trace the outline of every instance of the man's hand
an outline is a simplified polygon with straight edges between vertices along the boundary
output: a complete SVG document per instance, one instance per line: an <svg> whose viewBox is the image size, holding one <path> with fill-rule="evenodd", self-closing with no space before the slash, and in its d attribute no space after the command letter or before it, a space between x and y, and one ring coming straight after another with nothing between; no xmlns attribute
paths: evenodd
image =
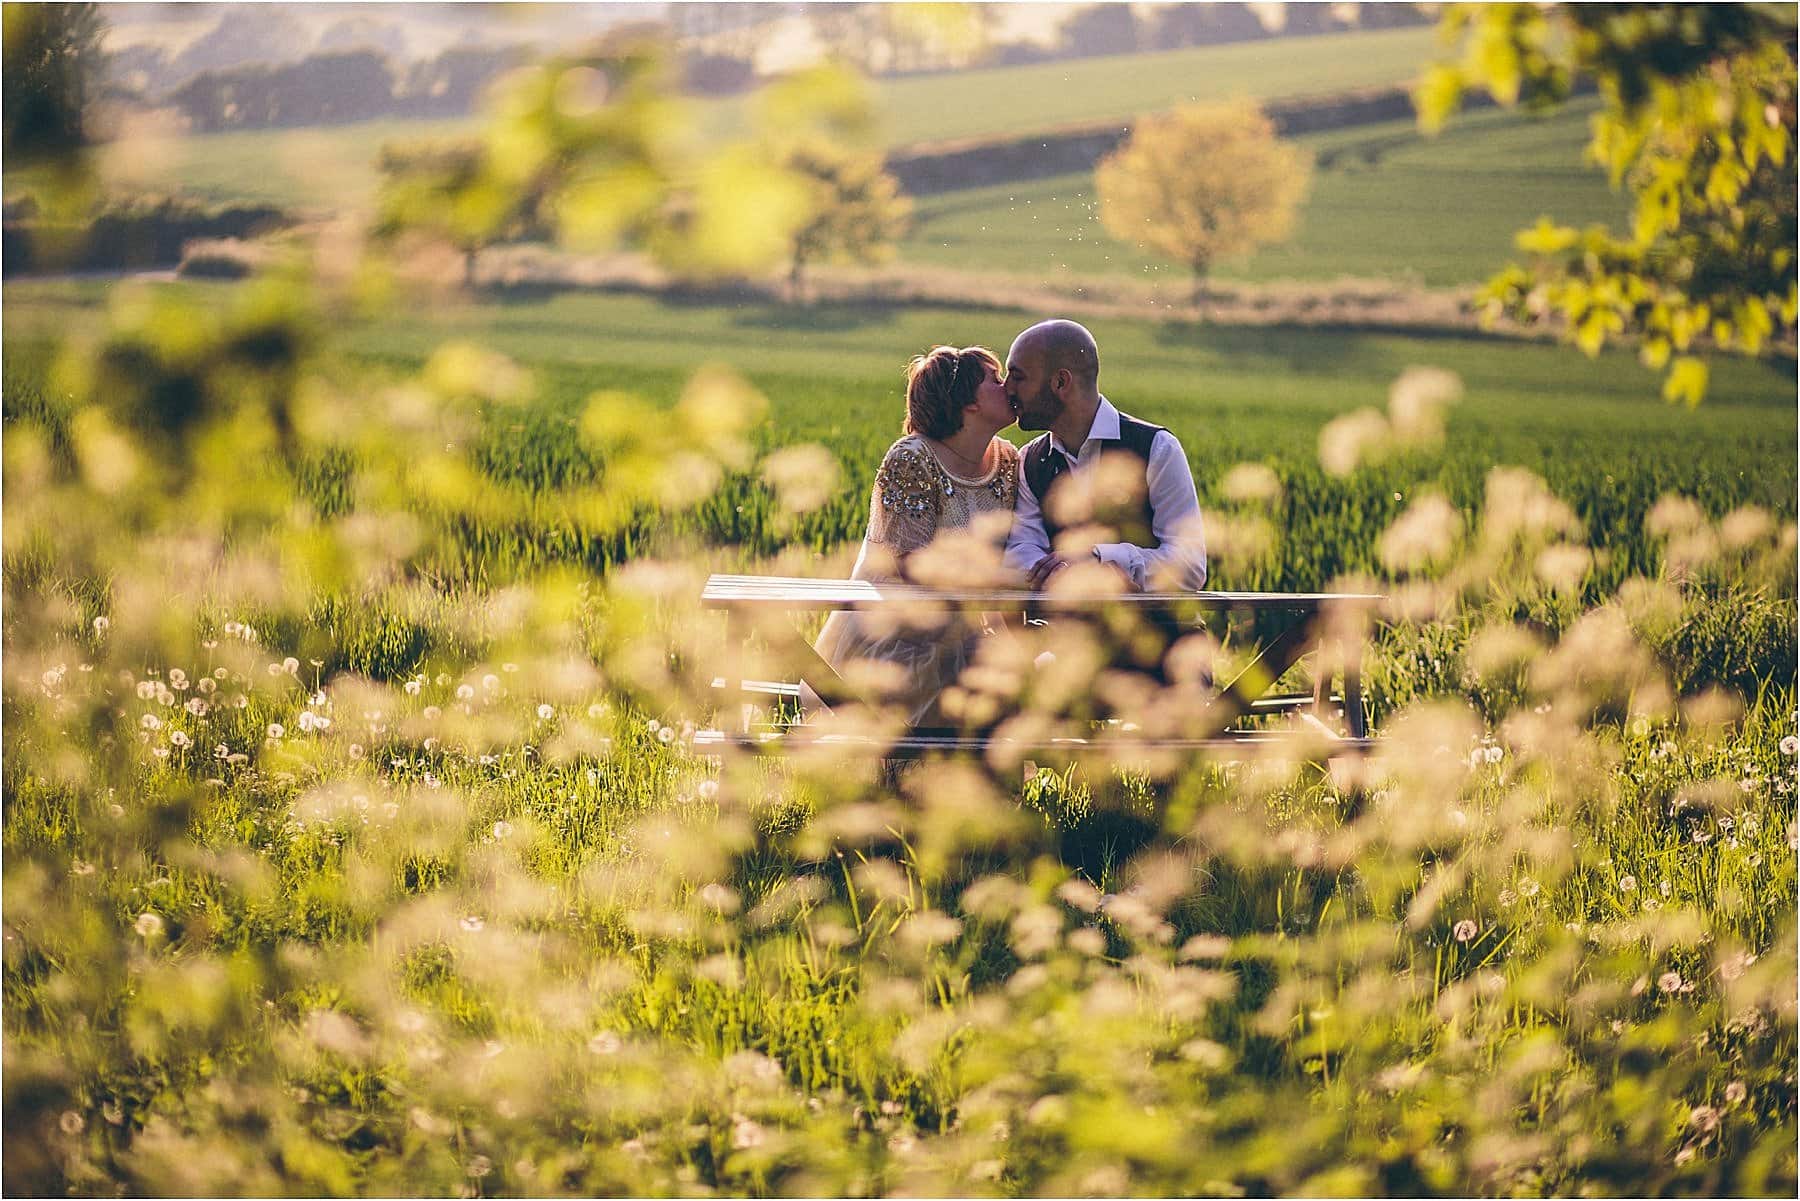
<svg viewBox="0 0 1800 1201"><path fill-rule="evenodd" d="M1041 591L1056 572L1069 566L1068 560L1053 552L1042 557L1028 572L1028 581L1033 591Z"/></svg>

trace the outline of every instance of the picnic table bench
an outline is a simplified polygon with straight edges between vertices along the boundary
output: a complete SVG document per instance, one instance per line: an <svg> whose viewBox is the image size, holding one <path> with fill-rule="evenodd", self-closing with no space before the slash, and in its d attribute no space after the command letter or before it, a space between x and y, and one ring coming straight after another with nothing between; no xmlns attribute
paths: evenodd
<svg viewBox="0 0 1800 1201"><path fill-rule="evenodd" d="M1271 696L1270 689L1291 666L1335 636L1321 619L1339 608L1366 609L1386 599L1380 595L1355 593L1183 592L1037 592L1021 589L940 590L907 584L855 580L713 574L703 590L703 607L724 613L729 664L717 669L711 683L722 695L721 713L738 715L737 729L701 730L695 741L698 748L733 746L765 750L782 746L788 735L751 729L751 695L799 700L802 679L827 702L862 699L788 623L769 623L769 615L842 610L893 610L1022 613L1045 618L1092 615L1122 608L1184 617L1247 614L1278 625L1278 631L1258 647L1251 660L1209 698L1208 728L1196 736L1162 737L1147 744L1159 751L1251 746L1292 737L1279 732L1229 729L1233 723L1254 714L1341 705L1348 738L1332 734L1332 751L1366 749L1370 742L1359 668L1360 647L1348 647L1342 657L1342 692L1332 696L1327 673L1318 673L1312 695ZM805 739L808 745L900 758L990 749L998 736L963 732L910 732L876 739L828 733ZM1130 739L1131 726L1086 736L1056 736L1030 748L1070 756L1105 752ZM781 670L760 679L745 676L745 652L753 625L764 638Z"/></svg>

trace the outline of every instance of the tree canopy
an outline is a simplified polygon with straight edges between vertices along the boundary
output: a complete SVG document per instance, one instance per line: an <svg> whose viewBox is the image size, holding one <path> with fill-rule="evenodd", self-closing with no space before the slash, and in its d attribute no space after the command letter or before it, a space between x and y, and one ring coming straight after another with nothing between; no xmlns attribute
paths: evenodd
<svg viewBox="0 0 1800 1201"><path fill-rule="evenodd" d="M1205 277L1219 259L1246 255L1257 247L1288 237L1310 178L1311 163L1304 151L1278 138L1272 122L1252 101L1244 100L1224 104L1183 106L1166 114L1141 118L1128 141L1096 167L1096 182L1102 223L1112 236L1156 250L1187 265L1193 271L1198 302Z"/></svg>
<svg viewBox="0 0 1800 1201"><path fill-rule="evenodd" d="M1697 405L1707 389L1706 350L1762 354L1779 341L1792 347L1796 315L1795 128L1795 13L1791 6L1728 4L1501 5L1452 7L1443 16L1442 33L1461 56L1434 66L1422 79L1416 97L1421 125L1434 131L1450 119L1466 90L1480 87L1506 105L1551 106L1567 99L1577 78L1593 78L1604 102L1595 119L1587 156L1635 199L1632 227L1619 233L1598 224L1579 231L1546 217L1516 239L1530 263L1510 266L1490 281L1481 295L1489 313L1532 322L1561 319L1565 336L1593 356L1612 338L1634 337L1644 364L1664 373L1664 397Z"/></svg>

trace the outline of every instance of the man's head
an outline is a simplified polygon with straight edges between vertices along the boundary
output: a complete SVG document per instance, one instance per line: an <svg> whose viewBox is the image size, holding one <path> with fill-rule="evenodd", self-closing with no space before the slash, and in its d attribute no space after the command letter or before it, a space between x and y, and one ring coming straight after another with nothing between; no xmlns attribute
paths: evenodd
<svg viewBox="0 0 1800 1201"><path fill-rule="evenodd" d="M1085 408L1097 402L1098 361L1097 344L1087 329L1071 320L1053 319L1036 324L1020 334L1013 343L1006 364L1006 387L1021 430L1048 430L1064 412L1072 407Z"/></svg>

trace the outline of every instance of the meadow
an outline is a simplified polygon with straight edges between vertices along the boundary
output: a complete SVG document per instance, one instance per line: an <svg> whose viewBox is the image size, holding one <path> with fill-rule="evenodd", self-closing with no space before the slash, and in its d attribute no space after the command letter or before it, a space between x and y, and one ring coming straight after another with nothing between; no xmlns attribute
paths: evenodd
<svg viewBox="0 0 1800 1201"><path fill-rule="evenodd" d="M321 255L317 274L283 270L241 283L39 280L4 285L2 611L4 1192L21 1195L1792 1195L1797 1185L1797 414L1792 360L1717 357L1701 408L1670 407L1627 347L1597 356L1519 339L1096 317L1106 394L1181 435L1205 508L1214 587L1371 589L1387 595L1360 653L1378 744L1353 757L1301 722L1288 743L1231 756L1151 754L1132 729L1204 715L1206 684L1239 650L1190 633L1157 682L1115 668L1145 634L1128 618L988 638L960 696L966 716L1036 740L1117 710L1114 761L1068 766L1014 746L902 768L827 754L697 753L719 667L745 653L697 603L709 570L845 571L864 527L872 472L899 427L903 363L939 340L1003 348L1032 315L1007 307L774 303L725 290L445 293L376 290L381 263ZM1399 130L1368 167L1392 196L1453 184L1430 160L1569 150L1575 125L1478 120L1430 148ZM879 740L894 717L873 703L813 719ZM1451 277L1479 262L1442 227L1421 235Z"/></svg>
<svg viewBox="0 0 1800 1201"><path fill-rule="evenodd" d="M1182 433L1212 516L1217 584L1308 587L1363 578L1411 598L1385 620L1365 665L1385 741L1369 763L1322 770L1290 757L1019 775L1017 760L929 763L894 779L857 764L694 755L720 635L694 608L704 571L743 564L839 567L863 520L869 473L897 423L900 362L940 337L1003 346L1026 317L1005 311L803 308L588 294L271 323L279 293L180 283L130 295L97 282L7 285L6 1090L8 1191L825 1193L1791 1191L1795 1172L1792 369L1724 360L1702 410L1665 407L1630 359L1514 342L1096 321L1109 393ZM1328 444L1360 408L1402 418L1389 387L1420 363L1461 378L1440 442L1357 446L1336 474ZM122 453L95 414L186 382L234 399L184 441ZM808 501L765 483L772 451L823 445L842 474ZM673 464L637 515L583 516L580 499L622 490L644 444ZM52 333L131 370L100 394L32 348ZM1392 530L1425 519L1430 553L1395 552ZM711 361L732 364L750 385L693 382ZM305 386L275 348L312 345ZM509 359L438 349L471 338Z"/></svg>
<svg viewBox="0 0 1800 1201"><path fill-rule="evenodd" d="M1183 438L1204 503L1223 506L1222 481L1238 462L1264 462L1283 482L1285 502L1271 517L1281 537L1272 555L1222 567L1222 586L1306 589L1348 571L1371 570L1378 536L1420 491L1439 490L1470 518L1478 510L1490 466L1514 463L1540 475L1615 552L1598 577L1602 586L1648 567L1652 551L1642 518L1664 492L1690 494L1716 515L1753 503L1784 519L1794 516L1796 418L1789 364L1722 358L1705 408L1694 412L1659 400L1654 376L1619 350L1592 361L1569 348L1478 337L1416 337L1360 331L1261 329L1097 319L1090 323L1106 355L1102 387L1123 406L1169 425ZM670 406L696 368L717 361L742 372L770 404L757 448L817 441L841 464L843 488L791 530L783 532L769 492L735 476L718 502L691 513L644 522L628 540L635 547L651 529L697 535L724 556L767 556L792 539L821 554L861 537L868 487L882 452L898 433L905 359L942 341L1004 349L1033 316L1003 311L836 305L813 308L764 302L718 303L650 295L571 293L376 314L336 329L329 344L345 358L395 377L416 369L444 341L475 340L527 366L538 380L531 408L493 413L483 458L498 476L532 491L599 474L598 456L573 437L591 395L618 389ZM1465 395L1448 413L1444 443L1427 454L1404 454L1355 481L1335 479L1318 466L1319 432L1333 419L1386 402L1390 384L1411 366L1440 367L1459 376ZM111 284L17 282L6 287L8 339L23 347L51 333L97 328L108 307ZM538 561L548 552L526 539L484 543L479 557L490 567ZM183 283L157 289L207 308L231 293L228 285ZM620 551L616 540L600 539L578 552L586 566L603 570Z"/></svg>

